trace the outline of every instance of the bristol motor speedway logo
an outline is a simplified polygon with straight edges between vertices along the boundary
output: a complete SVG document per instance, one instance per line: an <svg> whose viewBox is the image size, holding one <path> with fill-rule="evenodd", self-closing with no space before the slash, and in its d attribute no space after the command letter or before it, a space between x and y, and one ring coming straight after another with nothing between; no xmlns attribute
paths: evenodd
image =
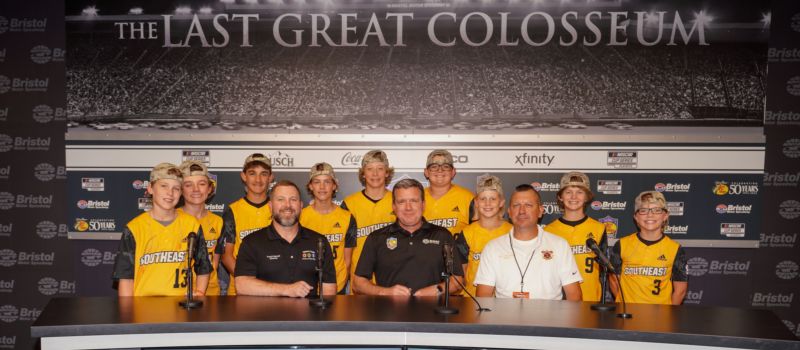
<svg viewBox="0 0 800 350"><path fill-rule="evenodd" d="M691 183L682 184L678 183L657 183L654 187L655 190L659 192L689 192L691 188Z"/></svg>
<svg viewBox="0 0 800 350"><path fill-rule="evenodd" d="M779 206L778 212L781 217L788 220L792 220L800 217L800 203L796 200L787 200L782 202Z"/></svg>
<svg viewBox="0 0 800 350"><path fill-rule="evenodd" d="M593 210L621 210L619 211L625 210L627 202L607 201L593 201L590 205Z"/></svg>
<svg viewBox="0 0 800 350"><path fill-rule="evenodd" d="M785 141L782 146L783 146L782 151L784 155L788 158L794 158L792 159L800 158L800 138L793 138Z"/></svg>
<svg viewBox="0 0 800 350"><path fill-rule="evenodd" d="M760 238L759 247L770 248L794 248L798 240L798 233L761 233Z"/></svg>
<svg viewBox="0 0 800 350"><path fill-rule="evenodd" d="M748 259L748 261L711 260L710 262L704 258L700 257L692 257L687 262L687 268L689 276L699 277L707 274L712 275L722 275L731 276L735 275L744 276L748 274L751 263Z"/></svg>
<svg viewBox="0 0 800 350"><path fill-rule="evenodd" d="M81 199L76 204L79 209L109 209L110 205L110 201L108 200L104 201L102 200L85 200Z"/></svg>
<svg viewBox="0 0 800 350"><path fill-rule="evenodd" d="M560 187L561 186L557 183L551 183L531 182L530 185L538 192L555 192L559 191Z"/></svg>
<svg viewBox="0 0 800 350"><path fill-rule="evenodd" d="M57 294L75 294L76 290L76 281L58 280L51 277L44 277L38 281L38 289L40 293L47 296L51 296Z"/></svg>
<svg viewBox="0 0 800 350"><path fill-rule="evenodd" d="M695 291L689 290L686 294L684 301L684 304L701 304L703 298L704 290Z"/></svg>
<svg viewBox="0 0 800 350"><path fill-rule="evenodd" d="M752 205L725 204L718 204L716 207L716 212L719 214L750 214L752 209Z"/></svg>
<svg viewBox="0 0 800 350"><path fill-rule="evenodd" d="M791 173L785 172L783 173L777 172L773 173L765 173L763 182L764 186L781 187L798 187L800 184L800 172L795 173Z"/></svg>
<svg viewBox="0 0 800 350"><path fill-rule="evenodd" d="M797 278L800 273L800 266L796 262L789 260L785 260L780 262L776 265L776 270L775 272L777 277L784 280L792 280Z"/></svg>
<svg viewBox="0 0 800 350"><path fill-rule="evenodd" d="M790 293L760 292L755 292L752 297L752 307L784 307L789 308L792 304L794 296L794 293Z"/></svg>
<svg viewBox="0 0 800 350"><path fill-rule="evenodd" d="M93 248L89 248L82 251L80 261L85 265L89 267L95 267L101 265L113 265L116 256L116 252L106 251L101 252L100 250Z"/></svg>

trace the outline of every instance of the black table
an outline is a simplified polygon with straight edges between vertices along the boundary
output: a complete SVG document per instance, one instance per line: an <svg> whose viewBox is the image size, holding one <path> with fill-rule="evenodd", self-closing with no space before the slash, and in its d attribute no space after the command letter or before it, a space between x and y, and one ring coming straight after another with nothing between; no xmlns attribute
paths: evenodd
<svg viewBox="0 0 800 350"><path fill-rule="evenodd" d="M177 307L181 297L140 297L56 298L51 300L31 328L32 336L42 338L42 349L81 349L184 346L262 345L295 345L447 347L550 349L576 348L587 349L685 349L707 346L721 348L778 349L800 349L800 342L771 311L695 306L627 305L634 318L626 320L615 317L613 313L603 313L590 310L589 303L576 302L480 298L481 303L493 311L479 313L470 299L452 298L452 305L461 311L456 315L440 315L433 311L438 301L434 298L409 298L358 296L336 296L332 307L322 310L311 307L305 299L237 296L233 297L204 297L205 305L199 309L188 311Z"/></svg>

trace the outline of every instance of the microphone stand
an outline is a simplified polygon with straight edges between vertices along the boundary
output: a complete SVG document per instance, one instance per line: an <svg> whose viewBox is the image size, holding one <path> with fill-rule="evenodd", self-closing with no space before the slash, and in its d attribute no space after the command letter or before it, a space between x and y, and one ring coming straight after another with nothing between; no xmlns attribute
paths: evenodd
<svg viewBox="0 0 800 350"><path fill-rule="evenodd" d="M309 299L309 305L320 309L324 309L328 307L333 303L332 300L325 299L323 296L323 255L324 249L322 244L324 244L322 238L318 242L318 249L317 254L318 260L315 269L317 273L318 280L317 284L318 298Z"/></svg>
<svg viewBox="0 0 800 350"><path fill-rule="evenodd" d="M609 275L607 267L603 264L598 264L601 268L600 276L601 278L601 299L599 303L592 304L590 307L592 310L605 312L610 311L616 310L616 305L613 303L608 303L606 299L607 299L608 282Z"/></svg>
<svg viewBox="0 0 800 350"><path fill-rule="evenodd" d="M193 252L196 245L196 234L193 232L187 236L188 245L187 243L187 257L186 280L186 299L179 302L179 306L187 310L202 307L203 303L202 301L193 299L193 280L192 261L194 260L194 256Z"/></svg>
<svg viewBox="0 0 800 350"><path fill-rule="evenodd" d="M472 295L462 283L457 279L455 279L455 280L464 291L471 299L477 306L477 307L476 311L480 312L487 311L492 311L491 309L487 308L483 308L476 298L476 297Z"/></svg>
<svg viewBox="0 0 800 350"><path fill-rule="evenodd" d="M627 313L626 306L623 289L621 285L621 280L617 274L614 274L615 278L617 279L617 283L619 287L619 291L621 296L622 304L622 312L616 314L617 317L625 319L629 319L633 317L633 315L629 313Z"/></svg>
<svg viewBox="0 0 800 350"><path fill-rule="evenodd" d="M449 294L450 286L450 281L452 274L450 271L442 272L442 275L445 279L445 290L443 298L444 298L443 305L438 306L435 310L436 313L448 315L453 314L458 314L459 310L455 308L450 307L449 301L450 297L450 292Z"/></svg>

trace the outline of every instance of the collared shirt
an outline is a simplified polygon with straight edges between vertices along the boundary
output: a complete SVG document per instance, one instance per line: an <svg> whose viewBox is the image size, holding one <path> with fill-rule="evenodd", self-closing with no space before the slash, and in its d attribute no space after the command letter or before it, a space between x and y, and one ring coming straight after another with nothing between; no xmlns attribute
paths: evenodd
<svg viewBox="0 0 800 350"><path fill-rule="evenodd" d="M253 276L261 280L275 283L288 284L302 280L316 288L312 294L316 295L317 277L316 273L318 241L323 240L323 283L336 283L336 275L331 248L325 236L301 226L297 235L291 242L286 241L276 232L273 224L270 225L247 236L242 242L237 260L235 272L235 276Z"/></svg>
<svg viewBox="0 0 800 350"><path fill-rule="evenodd" d="M355 274L370 280L374 275L377 286L390 287L398 284L411 288L412 293L422 288L441 282L445 266L443 251L444 244L449 243L455 247L455 242L449 231L441 227L429 223L423 219L422 227L413 232L409 232L404 229L396 222L391 225L371 233L367 238ZM453 269L454 275L463 276L462 260L459 254L455 252Z"/></svg>

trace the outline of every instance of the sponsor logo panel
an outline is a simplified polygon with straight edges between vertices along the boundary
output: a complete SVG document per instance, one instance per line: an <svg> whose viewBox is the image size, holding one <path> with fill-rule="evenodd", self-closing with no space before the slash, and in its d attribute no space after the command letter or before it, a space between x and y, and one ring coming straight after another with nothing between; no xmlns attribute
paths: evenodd
<svg viewBox="0 0 800 350"><path fill-rule="evenodd" d="M756 307L783 307L788 308L792 305L794 297L794 293L787 293L765 292L754 292L752 298L751 306Z"/></svg>
<svg viewBox="0 0 800 350"><path fill-rule="evenodd" d="M89 248L82 251L80 259L83 264L89 267L94 267L102 265L113 265L116 254L116 252L108 251L101 251L97 249L93 248Z"/></svg>
<svg viewBox="0 0 800 350"><path fill-rule="evenodd" d="M674 234L679 234L683 235L688 234L689 230L689 226L688 224L686 225L667 225L664 229L664 233L667 234L676 235Z"/></svg>
<svg viewBox="0 0 800 350"><path fill-rule="evenodd" d="M76 231L81 232L114 232L116 229L116 225L114 219L96 219L76 218L73 227Z"/></svg>
<svg viewBox="0 0 800 350"><path fill-rule="evenodd" d="M691 187L691 183L658 183L654 185L654 189L659 192L679 192L683 193L690 192Z"/></svg>
<svg viewBox="0 0 800 350"><path fill-rule="evenodd" d="M623 182L620 180L597 180L597 192L600 193L609 195L611 194L615 194L617 195L622 194L623 186Z"/></svg>
<svg viewBox="0 0 800 350"><path fill-rule="evenodd" d="M745 236L746 230L746 223L720 223L720 234L727 237L735 237L740 238Z"/></svg>
<svg viewBox="0 0 800 350"><path fill-rule="evenodd" d="M785 141L782 146L783 146L782 151L784 155L788 158L794 158L792 159L800 158L800 138L792 138Z"/></svg>
<svg viewBox="0 0 800 350"><path fill-rule="evenodd" d="M718 204L715 209L718 214L750 214L752 210L753 205L728 204Z"/></svg>
<svg viewBox="0 0 800 350"><path fill-rule="evenodd" d="M764 181L763 179L764 186L773 187L797 187L800 183L800 172L795 173L783 172L784 173L779 172L771 173L768 172L764 174Z"/></svg>
<svg viewBox="0 0 800 350"><path fill-rule="evenodd" d="M590 205L592 209L597 211L604 210L622 211L626 209L627 201L593 201Z"/></svg>
<svg viewBox="0 0 800 350"><path fill-rule="evenodd" d="M618 169L634 169L638 167L638 151L609 151L607 158L607 165L613 168Z"/></svg>
<svg viewBox="0 0 800 350"><path fill-rule="evenodd" d="M794 261L789 260L785 260L776 264L775 271L776 276L783 280L792 280L797 278L800 271L800 266Z"/></svg>
<svg viewBox="0 0 800 350"><path fill-rule="evenodd" d="M71 294L75 294L76 290L76 281L61 280L57 280L51 277L44 277L38 281L38 289L41 294L48 296L52 296L57 294L62 295Z"/></svg>
<svg viewBox="0 0 800 350"><path fill-rule="evenodd" d="M788 220L792 220L800 217L800 203L796 200L784 200L779 206L778 212L781 217Z"/></svg>
<svg viewBox="0 0 800 350"><path fill-rule="evenodd" d="M766 248L794 248L798 240L798 233L760 233L760 242L759 247Z"/></svg>
<svg viewBox="0 0 800 350"><path fill-rule="evenodd" d="M84 177L81 180L81 189L86 191L93 192L100 192L105 190L105 182L104 178Z"/></svg>
<svg viewBox="0 0 800 350"><path fill-rule="evenodd" d="M667 209L669 213L670 216L683 216L684 214L684 206L685 208L684 202L667 202Z"/></svg>

